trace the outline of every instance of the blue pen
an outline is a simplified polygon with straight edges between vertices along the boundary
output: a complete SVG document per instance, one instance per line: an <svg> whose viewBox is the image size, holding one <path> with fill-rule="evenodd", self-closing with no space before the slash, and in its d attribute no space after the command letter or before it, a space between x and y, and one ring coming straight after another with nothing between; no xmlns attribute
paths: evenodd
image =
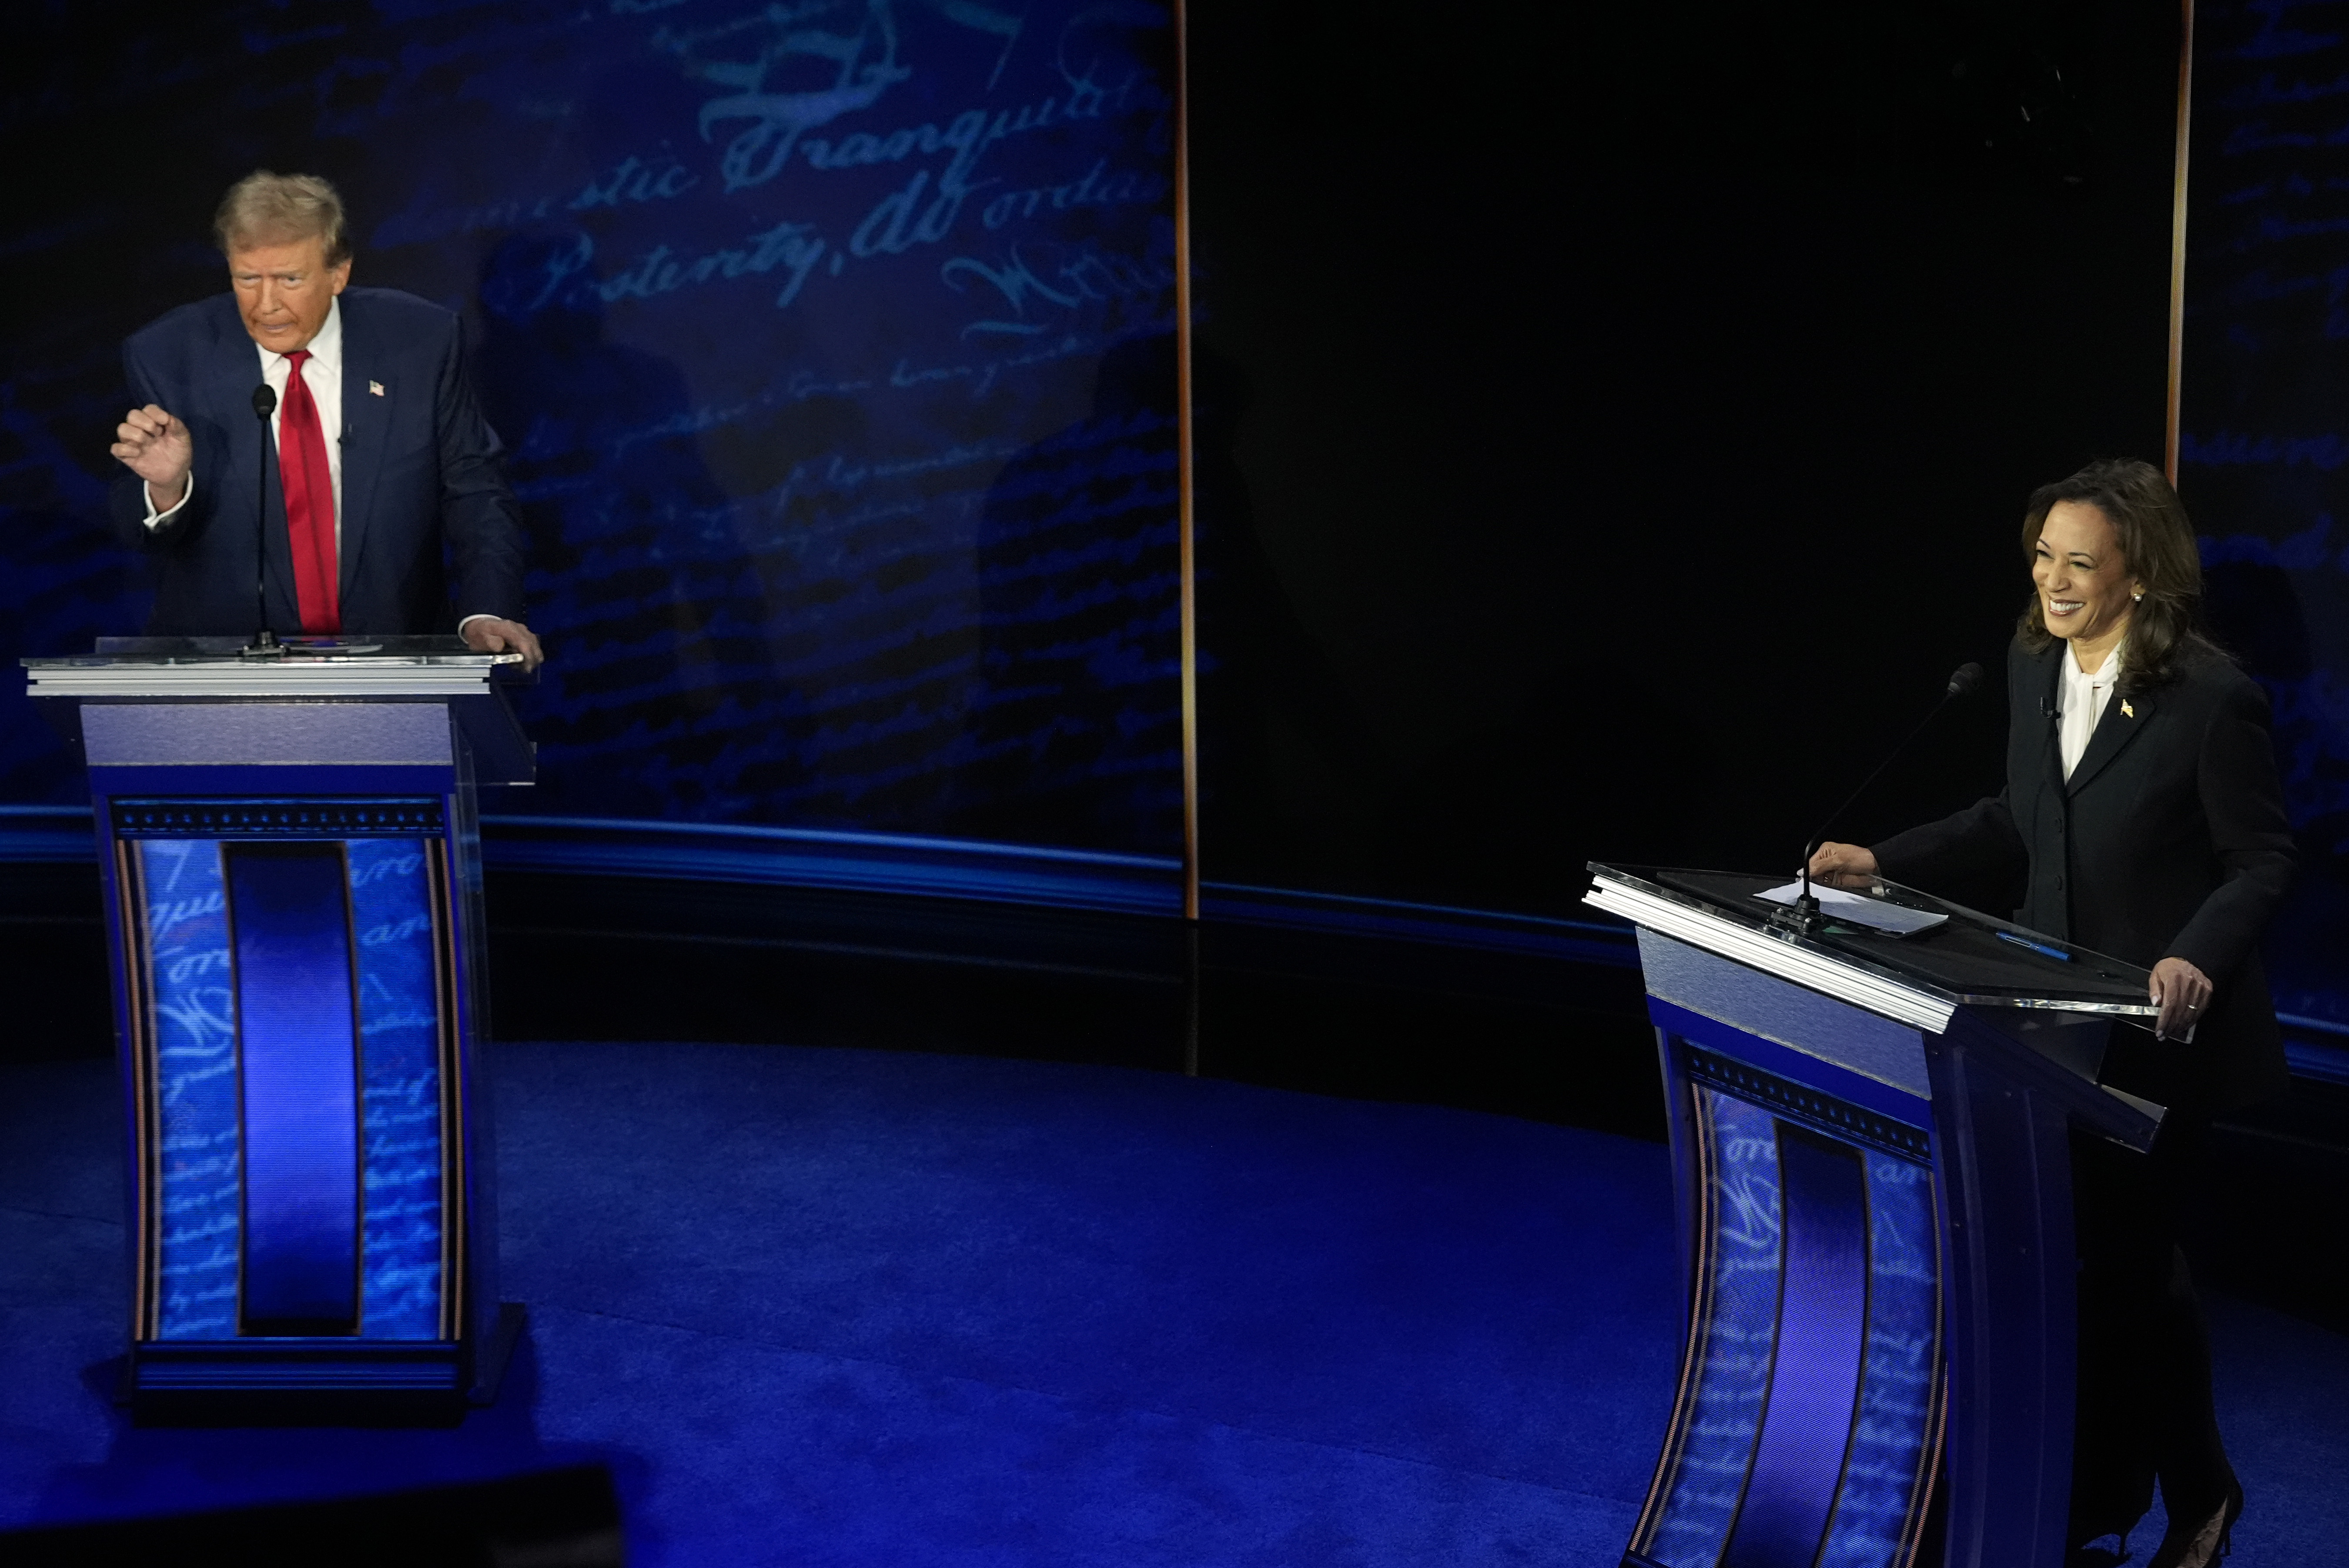
<svg viewBox="0 0 2349 1568"><path fill-rule="evenodd" d="M2000 930L1993 933L1998 938L2019 946L2024 947L2047 957L2065 962L2072 962L2072 955L2062 950L2008 931Z"/></svg>

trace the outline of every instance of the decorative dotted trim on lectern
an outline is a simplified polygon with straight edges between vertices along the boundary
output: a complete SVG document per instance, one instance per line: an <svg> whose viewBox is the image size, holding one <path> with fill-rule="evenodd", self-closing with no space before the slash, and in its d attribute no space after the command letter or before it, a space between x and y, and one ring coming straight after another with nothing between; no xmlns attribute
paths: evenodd
<svg viewBox="0 0 2349 1568"><path fill-rule="evenodd" d="M1930 1134L1694 1045L1679 1038L1689 1078L1709 1085L1836 1137L1863 1144L1918 1163L1931 1164Z"/></svg>
<svg viewBox="0 0 2349 1568"><path fill-rule="evenodd" d="M117 836L142 838L220 838L440 836L445 830L444 804L437 798L370 799L310 798L296 799L119 799L112 801L112 826Z"/></svg>

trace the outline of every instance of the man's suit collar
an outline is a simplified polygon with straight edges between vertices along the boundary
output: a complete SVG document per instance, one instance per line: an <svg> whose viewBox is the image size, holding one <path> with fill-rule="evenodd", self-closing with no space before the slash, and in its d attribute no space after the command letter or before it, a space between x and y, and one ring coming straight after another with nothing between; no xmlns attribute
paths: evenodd
<svg viewBox="0 0 2349 1568"><path fill-rule="evenodd" d="M217 296L216 308L207 312L204 319L210 330L210 341L205 347L208 371L213 379L234 387L234 401L249 409L252 391L260 384L254 342L245 329L233 294Z"/></svg>
<svg viewBox="0 0 2349 1568"><path fill-rule="evenodd" d="M401 385L386 366L386 347L376 332L363 291L347 289L338 300L341 335L343 441L342 445L343 514L338 576L345 597L350 593L367 539L373 514L373 493L387 443L393 397L428 396L430 389Z"/></svg>
<svg viewBox="0 0 2349 1568"><path fill-rule="evenodd" d="M374 330L363 291L348 290L337 299L335 315L342 341L342 488L337 573L341 595L348 599L368 537L374 489L387 441L391 398L404 390L409 397L429 396L430 388L398 387L385 366L387 347ZM233 294L218 296L205 318L212 337L204 355L222 406L228 409L229 463L240 473L252 474L263 461L261 421L250 412L253 390L261 384L261 349L245 329ZM276 484L271 483L272 515L279 520L267 542L275 573L290 584L291 561Z"/></svg>
<svg viewBox="0 0 2349 1568"><path fill-rule="evenodd" d="M253 518L252 507L262 505L269 521L261 543L267 557L268 614L274 624L298 624L299 613L295 602L292 558L278 475L273 471L276 466L267 424L253 411L253 394L263 383L254 341L246 331L233 294L225 293L210 302L202 317L207 335L202 342L202 375L209 386L209 396L202 399L219 420L225 445L225 472L212 480L220 492L236 495L243 514L240 529ZM245 489L249 484L262 487L258 493Z"/></svg>

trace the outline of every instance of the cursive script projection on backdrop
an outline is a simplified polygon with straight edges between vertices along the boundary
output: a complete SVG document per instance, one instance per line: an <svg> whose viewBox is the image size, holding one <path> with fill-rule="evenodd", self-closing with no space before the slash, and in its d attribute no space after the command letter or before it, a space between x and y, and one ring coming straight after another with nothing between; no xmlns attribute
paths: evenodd
<svg viewBox="0 0 2349 1568"><path fill-rule="evenodd" d="M467 313L486 410L505 441L531 532L530 616L555 655L525 714L541 744L542 787L498 809L775 822L974 835L1164 855L1180 851L1173 321L1171 36L1166 10L1141 0L613 0L600 7L386 0L363 17L297 35L266 5L240 10L236 39L191 61L190 132L216 138L224 185L254 116L283 112L289 72L304 79L299 161L341 181L357 220L357 282L404 287ZM37 525L0 542L11 562L81 584L64 609L20 616L27 652L62 652L94 633L136 629L133 583L100 532L103 405L18 373L1 391L7 417L49 469ZM13 793L67 796L70 769L12 715Z"/></svg>
<svg viewBox="0 0 2349 1568"><path fill-rule="evenodd" d="M2349 14L2342 7L2207 0L2198 5L2179 489L2200 530L2213 628L2269 692L2287 798L2304 861L2302 880L2269 941L2280 1011L2349 1025L2349 984L2338 957L2349 945Z"/></svg>

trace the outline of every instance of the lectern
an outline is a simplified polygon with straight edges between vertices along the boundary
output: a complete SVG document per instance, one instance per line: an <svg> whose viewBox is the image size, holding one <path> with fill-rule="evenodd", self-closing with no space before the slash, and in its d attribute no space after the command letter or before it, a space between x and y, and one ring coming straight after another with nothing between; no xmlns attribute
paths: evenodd
<svg viewBox="0 0 2349 1568"><path fill-rule="evenodd" d="M476 1045L484 1033L476 785L530 781L533 757L502 691L509 655L476 655L453 637L294 645L265 657L245 656L235 639L106 639L96 656L26 660L31 696L47 700L88 765L104 893L127 1123L131 1306L126 1390L141 1417L205 1420L449 1418L492 1394L520 1315L496 1299L487 1096L477 1084Z"/></svg>
<svg viewBox="0 0 2349 1568"><path fill-rule="evenodd" d="M1688 1314L1676 1408L1624 1568L1907 1568L1936 1530L1950 1568L2058 1568L2064 1553L2074 1415L2075 1277L2068 1147L2075 1131L2149 1148L2164 1110L2097 1082L2112 1028L2152 1016L2144 970L1887 882L1860 896L1935 923L1897 938L1852 921L1797 922L1760 895L1784 878L1595 865L1588 903L1634 922L1668 1096Z"/></svg>

